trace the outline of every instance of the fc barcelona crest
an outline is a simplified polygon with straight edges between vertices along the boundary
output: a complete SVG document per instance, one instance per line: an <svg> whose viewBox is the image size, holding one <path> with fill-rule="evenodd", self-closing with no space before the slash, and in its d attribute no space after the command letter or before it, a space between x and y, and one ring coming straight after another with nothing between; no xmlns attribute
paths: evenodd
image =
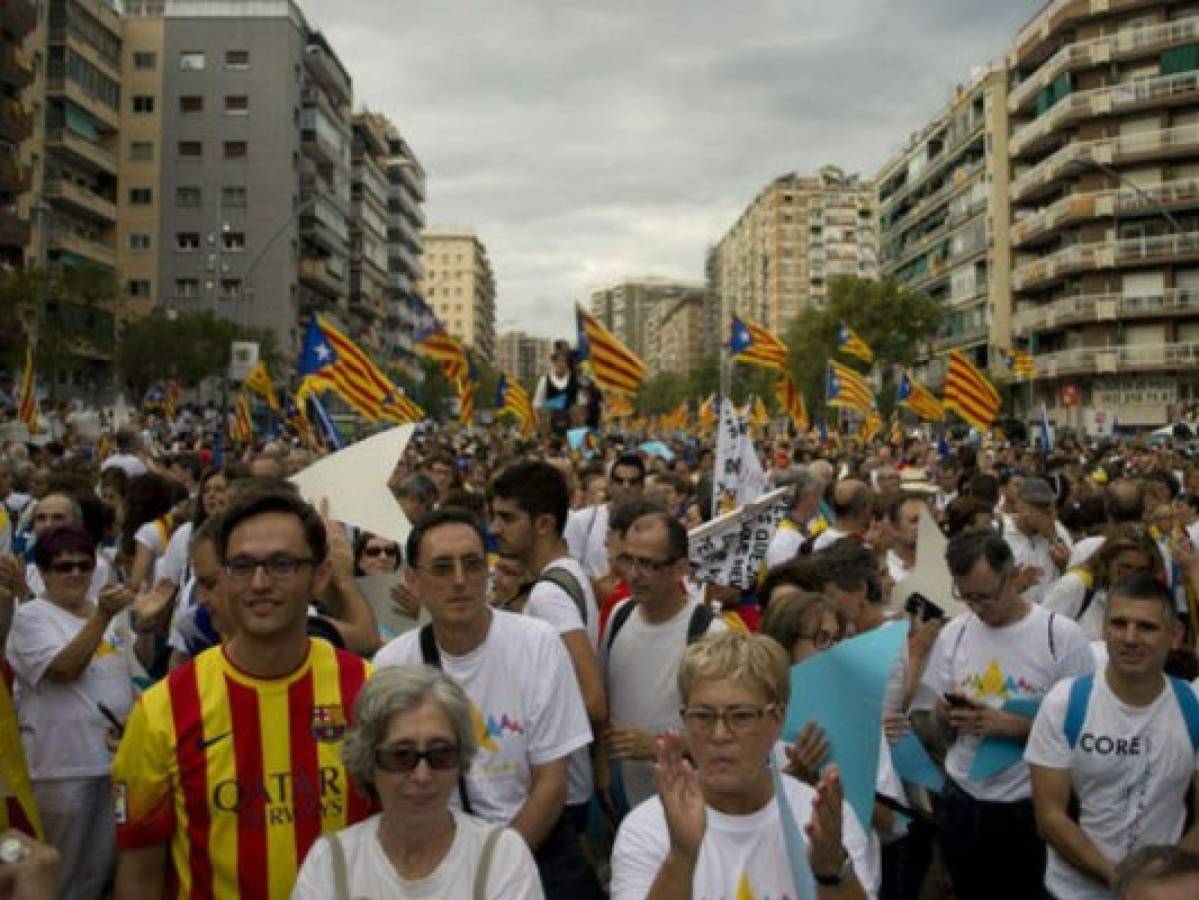
<svg viewBox="0 0 1199 900"><path fill-rule="evenodd" d="M337 742L343 738L347 727L343 709L339 704L330 706L315 706L313 710L312 733L316 740L324 742Z"/></svg>

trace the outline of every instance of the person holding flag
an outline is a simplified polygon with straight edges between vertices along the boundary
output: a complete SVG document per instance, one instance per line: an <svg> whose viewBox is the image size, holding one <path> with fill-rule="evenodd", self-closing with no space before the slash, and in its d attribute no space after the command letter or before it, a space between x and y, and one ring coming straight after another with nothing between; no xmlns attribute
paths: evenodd
<svg viewBox="0 0 1199 900"><path fill-rule="evenodd" d="M579 407L580 385L569 347L563 342L556 342L551 360L551 369L539 379L533 398L533 405L541 415L543 431L561 437L574 425L572 411Z"/></svg>

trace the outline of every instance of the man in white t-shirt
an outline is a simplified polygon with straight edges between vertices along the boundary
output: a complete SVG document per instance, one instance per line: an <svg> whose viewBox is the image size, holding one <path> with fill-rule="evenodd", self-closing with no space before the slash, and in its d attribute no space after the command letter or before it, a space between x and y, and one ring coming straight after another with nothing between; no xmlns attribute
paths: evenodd
<svg viewBox="0 0 1199 900"><path fill-rule="evenodd" d="M654 512L637 519L626 532L625 551L632 597L615 606L604 634L601 655L612 723L604 734L603 752L611 767L600 775L611 775L611 784L606 783L609 805L620 816L655 793L653 766L656 735L681 726L677 674L678 664L688 643L712 630L724 630L724 624L688 593L684 581L689 566L688 534L679 521L667 513Z"/></svg>
<svg viewBox="0 0 1199 900"><path fill-rule="evenodd" d="M813 546L813 551L820 551L847 537L855 537L861 539L869 529L873 519L873 512L871 502L872 493L868 485L861 481L850 479L845 479L833 485L829 494L834 517L833 525L817 536Z"/></svg>
<svg viewBox="0 0 1199 900"><path fill-rule="evenodd" d="M588 575L594 578L602 578L608 574L607 541L610 509L615 504L625 499L640 496L644 489L646 471L643 460L635 453L628 453L619 457L612 466L609 476L609 501L605 504L591 506L569 512L564 535L571 556L578 560Z"/></svg>
<svg viewBox="0 0 1199 900"><path fill-rule="evenodd" d="M533 850L548 898L600 897L599 887L586 863L576 833L563 820L569 754L591 743L592 734L570 658L553 626L535 618L490 609L486 600L487 562L483 524L468 510L446 506L426 516L412 529L406 549L415 591L420 597L432 623L396 638L375 656L375 666L436 664L458 682L472 701L480 751L463 780L464 795L457 799L467 811L487 821L512 826Z"/></svg>
<svg viewBox="0 0 1199 900"><path fill-rule="evenodd" d="M969 608L942 629L933 647L914 708L934 711L939 722L951 729L952 741L946 759L946 779L942 797L941 847L958 897L975 899L1041 896L1046 847L1037 835L1028 769L1016 754L984 769L974 769L983 742L1007 741L1010 749L1022 748L1032 726L1031 710L1062 678L1089 673L1095 668L1089 644L1076 622L1047 612L1020 595L1017 569L1010 546L994 530L986 528L965 531L950 540L945 553L956 597Z"/></svg>
<svg viewBox="0 0 1199 900"><path fill-rule="evenodd" d="M114 467L121 467L131 480L148 472L145 462L137 455L142 446L142 438L135 429L123 428L118 430L114 437L116 452L103 461L100 468L101 472Z"/></svg>
<svg viewBox="0 0 1199 900"><path fill-rule="evenodd" d="M1199 785L1196 750L1190 728L1199 736L1199 704L1190 685L1173 682L1162 673L1167 656L1184 631L1169 592L1151 575L1137 575L1115 584L1106 608L1103 633L1108 653L1107 665L1088 680L1072 679L1059 682L1044 700L1035 721L1024 758L1030 764L1038 824L1050 848L1044 885L1053 897L1076 900L1111 900L1117 864L1140 846L1179 843L1193 850L1199 849L1199 831L1195 825L1183 835L1188 787L1195 786L1190 799L1194 814L1199 815ZM1070 815L1071 796L1078 799L1077 815Z"/></svg>
<svg viewBox="0 0 1199 900"><path fill-rule="evenodd" d="M806 469L800 468L788 477L792 491L791 503L786 516L780 523L767 548L766 561L767 570L796 558L806 540L813 537L812 530L813 523L819 521L819 505L824 486L822 481Z"/></svg>
<svg viewBox="0 0 1199 900"><path fill-rule="evenodd" d="M528 594L523 613L544 620L554 627L568 651L594 733L598 733L608 718L602 678L596 655L599 627L598 607L589 579L578 562L569 555L562 534L569 507L570 495L566 480L558 469L544 461L526 461L509 466L494 480L492 529L501 553L523 560L528 571L539 574ZM583 831L593 790L590 750L583 747L572 754L568 772L567 814L576 830Z"/></svg>
<svg viewBox="0 0 1199 900"><path fill-rule="evenodd" d="M1041 478L1025 478L1017 492L1018 499L1013 514L1006 524L1003 535L1012 550L1017 566L1030 570L1036 570L1037 578L1024 592L1025 598L1034 603L1040 603L1048 587L1059 578L1061 570L1069 560L1070 548L1057 529L1055 514L1055 497L1049 484Z"/></svg>

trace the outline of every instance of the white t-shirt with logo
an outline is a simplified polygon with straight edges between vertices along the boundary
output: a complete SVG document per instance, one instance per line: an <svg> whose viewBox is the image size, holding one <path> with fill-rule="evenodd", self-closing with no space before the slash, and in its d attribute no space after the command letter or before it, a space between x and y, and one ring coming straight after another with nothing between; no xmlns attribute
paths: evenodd
<svg viewBox="0 0 1199 900"><path fill-rule="evenodd" d="M694 872L691 896L698 898L777 898L794 896L794 884L775 797L763 809L748 815L727 815L707 807L707 826ZM633 810L621 825L612 851L611 900L644 900L670 850L669 834L661 801L655 796ZM843 808L842 841L858 878L870 897L879 877L867 861L867 840L848 804ZM789 776L783 780L793 815L801 833L811 818L815 789Z"/></svg>
<svg viewBox="0 0 1199 900"><path fill-rule="evenodd" d="M1176 843L1183 832L1186 815L1185 796L1199 766L1174 689L1164 679L1160 695L1146 707L1133 707L1118 699L1108 687L1105 669L1097 671L1076 747L1071 751L1063 728L1073 678L1059 683L1044 700L1029 739L1024 758L1029 764L1070 771L1073 790L1079 801L1079 825L1100 851L1115 864L1143 845ZM1111 890L1074 869L1050 847L1045 886L1057 897L1085 900L1108 900Z"/></svg>
<svg viewBox="0 0 1199 900"><path fill-rule="evenodd" d="M108 776L113 757L105 742L110 724L100 709L101 703L120 721L125 721L134 700L131 676L124 652L133 635L111 623L83 673L73 682L59 682L46 677L46 671L57 656L81 632L87 621L46 600L37 599L17 605L8 639L6 654L16 678L16 707L30 776L34 781Z"/></svg>
<svg viewBox="0 0 1199 900"><path fill-rule="evenodd" d="M590 580L576 560L567 555L551 561L542 571L542 575L554 569L563 569L573 576L581 589L587 614L585 624L580 616L579 608L568 593L552 582L539 582L531 589L524 610L525 614L548 622L561 635L584 630L592 648L596 648L599 632L599 612ZM571 754L568 764L568 804L573 805L589 802L594 790L592 768L589 748L583 747Z"/></svg>
<svg viewBox="0 0 1199 900"><path fill-rule="evenodd" d="M563 537L567 543L570 556L579 561L591 577L602 578L609 573L609 561L607 557L607 536L609 528L609 504L602 504L569 511Z"/></svg>
<svg viewBox="0 0 1199 900"><path fill-rule="evenodd" d="M1021 620L1000 628L989 628L970 611L960 614L939 632L922 679L922 690L914 706L927 709L935 708L935 700L950 692L962 693L973 701L1000 708L1011 699L1041 700L1060 679L1093 672L1094 662L1090 645L1077 623L1059 614L1052 617L1053 651L1049 644L1050 614L1035 604ZM978 736L958 734L946 757L946 771L960 787L977 800L1009 802L1031 797L1031 783L1027 766L1020 762L977 782L968 777L982 739Z"/></svg>
<svg viewBox="0 0 1199 900"><path fill-rule="evenodd" d="M405 900L473 897L480 858L487 835L494 826L454 810L456 830L448 853L430 875L416 880L402 880L377 839L381 814L336 833L345 854L349 893L352 898L390 898ZM485 897L489 900L542 900L544 895L536 866L528 847L515 831L505 828L496 842L486 877ZM329 843L318 839L305 858L290 900L329 900L333 895L334 875Z"/></svg>
<svg viewBox="0 0 1199 900"><path fill-rule="evenodd" d="M492 609L492 619L483 643L465 656L453 657L439 648L442 670L460 684L472 702L471 713L480 748L465 779L473 814L488 822L508 824L527 800L531 781L531 768L561 759L592 742L592 733L569 655L555 630L547 623L525 616ZM375 667L423 664L418 638L422 629L414 629L394 639L375 656Z"/></svg>

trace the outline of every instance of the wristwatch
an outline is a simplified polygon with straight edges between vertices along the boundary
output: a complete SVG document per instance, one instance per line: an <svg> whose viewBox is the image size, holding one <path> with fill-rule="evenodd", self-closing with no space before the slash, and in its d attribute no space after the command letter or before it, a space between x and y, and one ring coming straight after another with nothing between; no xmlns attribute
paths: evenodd
<svg viewBox="0 0 1199 900"><path fill-rule="evenodd" d="M853 870L851 858L848 853L843 850L844 860L840 869L836 874L830 875L824 875L813 871L814 878L819 885L826 887L839 887L846 883Z"/></svg>

